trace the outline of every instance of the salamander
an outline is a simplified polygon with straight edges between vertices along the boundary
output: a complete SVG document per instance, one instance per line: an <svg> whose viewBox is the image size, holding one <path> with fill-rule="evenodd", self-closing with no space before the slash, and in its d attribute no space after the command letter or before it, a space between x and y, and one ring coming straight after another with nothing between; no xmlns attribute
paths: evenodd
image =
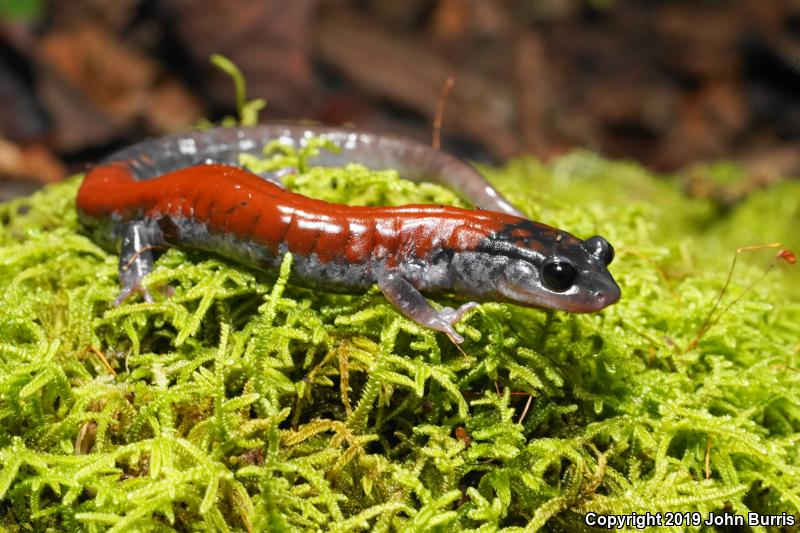
<svg viewBox="0 0 800 533"><path fill-rule="evenodd" d="M254 268L276 270L286 252L293 253L292 283L331 292L358 292L377 284L383 294L403 315L426 327L445 333L455 344L464 341L452 326L479 301L502 301L527 306L577 312L596 312L618 301L621 292L607 268L614 257L614 248L600 235L581 240L567 232L525 218L471 166L446 153L406 139L328 127L278 124L244 128L220 128L147 140L115 153L88 172L77 195L78 219L99 244L112 251L120 249L119 276L122 290L114 306L138 291L148 303L154 300L141 281L152 270L157 250L167 245L209 251ZM320 153L310 164L335 167L352 161L374 168L396 168L402 177L416 181L432 181L449 186L480 209L433 205L409 205L394 207L346 206L305 197L238 166L240 154L259 154L265 144L276 139L290 146L300 146L312 137L323 137L340 148L339 153ZM471 300L457 308L435 309L422 294L453 293Z"/></svg>

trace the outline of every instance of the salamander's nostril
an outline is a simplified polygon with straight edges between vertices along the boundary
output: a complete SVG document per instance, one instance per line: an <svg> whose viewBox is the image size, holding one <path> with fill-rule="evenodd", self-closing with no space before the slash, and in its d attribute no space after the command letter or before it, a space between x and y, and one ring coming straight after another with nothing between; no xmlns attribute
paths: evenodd
<svg viewBox="0 0 800 533"><path fill-rule="evenodd" d="M602 281L598 280L598 284L602 285L601 287L591 292L593 306L597 311L616 303L620 299L621 293L620 289L613 280Z"/></svg>
<svg viewBox="0 0 800 533"><path fill-rule="evenodd" d="M601 308L606 306L610 304L610 298L608 293L604 292L598 292L596 297L597 301Z"/></svg>

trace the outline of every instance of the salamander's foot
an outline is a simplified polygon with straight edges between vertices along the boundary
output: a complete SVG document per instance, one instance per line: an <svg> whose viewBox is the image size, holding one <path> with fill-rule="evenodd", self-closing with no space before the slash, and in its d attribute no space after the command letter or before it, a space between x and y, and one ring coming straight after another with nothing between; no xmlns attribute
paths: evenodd
<svg viewBox="0 0 800 533"><path fill-rule="evenodd" d="M388 300L406 317L423 326L445 333L453 343L460 344L464 341L463 337L455 331L453 325L459 321L465 313L479 305L475 302L469 302L456 309L446 307L439 311L432 307L422 294L397 272L389 272L379 278L378 283L381 290Z"/></svg>
<svg viewBox="0 0 800 533"><path fill-rule="evenodd" d="M463 316L467 312L479 306L477 302L469 302L460 306L457 310L449 307L445 307L438 312L437 322L439 327L431 327L439 331L445 332L454 344L461 344L464 340L463 336L457 333L453 327Z"/></svg>
<svg viewBox="0 0 800 533"><path fill-rule="evenodd" d="M116 307L122 304L132 295L137 294L135 293L141 294L145 302L150 303L154 303L154 298L147 288L137 284L136 286L128 287L124 288L112 303L112 307Z"/></svg>

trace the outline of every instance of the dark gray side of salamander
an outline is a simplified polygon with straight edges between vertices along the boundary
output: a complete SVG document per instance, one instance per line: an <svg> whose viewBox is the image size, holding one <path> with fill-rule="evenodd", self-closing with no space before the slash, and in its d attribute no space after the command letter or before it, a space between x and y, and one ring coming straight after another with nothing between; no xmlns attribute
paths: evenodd
<svg viewBox="0 0 800 533"><path fill-rule="evenodd" d="M265 145L276 140L290 147L303 146L310 138L319 137L330 141L339 148L338 154L322 149L319 156L310 160L310 164L328 167L344 166L348 163L359 163L373 169L396 169L402 178L417 182L428 181L446 186L477 207L524 216L495 189L470 165L447 153L405 138L331 127L299 124L273 124L260 126L233 128L216 128L173 135L143 141L116 153L103 162L126 162L135 178L141 180L149 179L190 166L211 162L239 165L239 155L244 154L261 155Z"/></svg>

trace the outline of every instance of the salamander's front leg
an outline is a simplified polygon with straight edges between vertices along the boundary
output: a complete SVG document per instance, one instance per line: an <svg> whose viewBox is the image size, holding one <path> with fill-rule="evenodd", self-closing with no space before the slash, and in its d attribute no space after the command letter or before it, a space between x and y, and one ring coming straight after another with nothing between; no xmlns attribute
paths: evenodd
<svg viewBox="0 0 800 533"><path fill-rule="evenodd" d="M456 344L462 343L464 339L453 329L453 324L459 321L464 314L478 305L476 302L470 302L461 306L456 310L446 307L438 311L424 298L420 292L398 273L389 271L378 279L378 285L385 297L405 316L417 323L424 326L447 334L451 341Z"/></svg>
<svg viewBox="0 0 800 533"><path fill-rule="evenodd" d="M141 282L146 275L152 271L154 262L154 248L160 247L163 243L163 238L160 231L156 226L139 221L126 223L122 230L122 240L119 264L119 278L122 290L118 297L114 300L113 305L117 306L124 302L130 295L137 292L141 293L145 301L151 304L154 300L148 290L142 286Z"/></svg>

